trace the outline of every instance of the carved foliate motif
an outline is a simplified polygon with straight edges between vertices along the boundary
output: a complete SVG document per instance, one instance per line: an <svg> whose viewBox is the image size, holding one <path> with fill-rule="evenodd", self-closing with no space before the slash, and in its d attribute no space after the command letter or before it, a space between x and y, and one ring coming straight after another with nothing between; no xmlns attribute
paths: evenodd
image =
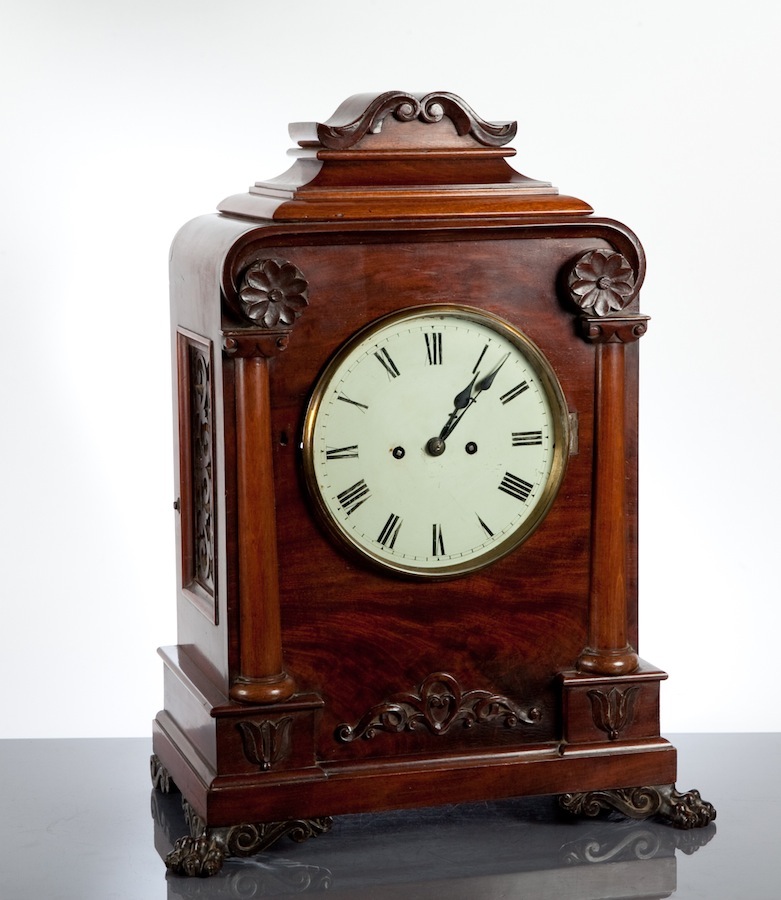
<svg viewBox="0 0 781 900"><path fill-rule="evenodd" d="M380 731L388 733L410 732L422 726L435 735L445 734L454 726L471 727L477 724L493 727L515 727L522 723L535 725L543 716L538 706L525 711L508 698L482 690L474 690L464 693L455 678L445 673L433 673L421 684L417 693L399 693L374 706L353 726L347 723L340 724L336 731L336 738L347 743L358 738L371 739Z"/></svg>
<svg viewBox="0 0 781 900"><path fill-rule="evenodd" d="M276 720L267 719L260 722L243 721L236 724L241 736L244 753L248 761L258 766L265 771L289 756L291 748L291 732L293 720L290 716Z"/></svg>
<svg viewBox="0 0 781 900"><path fill-rule="evenodd" d="M599 249L586 252L580 256L571 268L567 280L567 285L572 301L584 311L601 317L623 309L635 292L635 273L626 258L615 250Z"/></svg>
<svg viewBox="0 0 781 900"><path fill-rule="evenodd" d="M177 841L165 860L166 867L175 874L204 877L219 873L225 858L251 856L268 848L285 836L298 843L327 832L332 826L332 818L328 817L256 824L243 824L231 827L212 828L205 826L202 819L188 810L189 805L184 800L185 815L192 834Z"/></svg>
<svg viewBox="0 0 781 900"><path fill-rule="evenodd" d="M616 740L623 729L631 723L634 704L639 687L635 685L622 689L614 686L608 691L590 690L586 693L591 702L594 722L598 729L606 733L611 741Z"/></svg>
<svg viewBox="0 0 781 900"><path fill-rule="evenodd" d="M244 316L257 326L269 329L288 326L292 326L308 303L307 291L308 283L299 269L291 263L283 259L267 258L254 262L243 272L238 288L239 305Z"/></svg>
<svg viewBox="0 0 781 900"><path fill-rule="evenodd" d="M673 785L654 786L564 794L559 797L560 807L573 814L593 817L606 812L615 811L632 818L640 819L657 816L677 828L686 829L706 826L716 818L716 811L712 805L702 800L698 791L678 792Z"/></svg>
<svg viewBox="0 0 781 900"><path fill-rule="evenodd" d="M157 755L153 754L150 758L150 772L153 788L162 793L166 794L176 789L176 787L172 780L168 771L163 765Z"/></svg>
<svg viewBox="0 0 781 900"><path fill-rule="evenodd" d="M193 566L192 577L209 595L214 596L214 524L213 443L212 377L210 358L207 347L190 342L189 346L190 415L193 512L192 534L193 544Z"/></svg>

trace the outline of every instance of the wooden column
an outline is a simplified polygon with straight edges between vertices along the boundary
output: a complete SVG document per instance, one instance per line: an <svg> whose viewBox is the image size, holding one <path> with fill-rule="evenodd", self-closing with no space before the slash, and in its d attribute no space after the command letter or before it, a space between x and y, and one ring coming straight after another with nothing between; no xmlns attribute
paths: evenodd
<svg viewBox="0 0 781 900"><path fill-rule="evenodd" d="M254 703L272 703L289 698L297 689L293 678L285 672L282 654L275 509L269 391L268 362L262 355L235 359L237 460L240 671L230 689L231 699Z"/></svg>
<svg viewBox="0 0 781 900"><path fill-rule="evenodd" d="M624 675L636 670L639 662L637 654L627 641L625 442L626 429L625 376L625 344L638 339L646 330L647 317L639 315L612 315L607 317L583 316L584 338L597 344L596 375L594 475L592 513L592 560L590 584L588 645L580 654L577 664L578 671L600 675Z"/></svg>

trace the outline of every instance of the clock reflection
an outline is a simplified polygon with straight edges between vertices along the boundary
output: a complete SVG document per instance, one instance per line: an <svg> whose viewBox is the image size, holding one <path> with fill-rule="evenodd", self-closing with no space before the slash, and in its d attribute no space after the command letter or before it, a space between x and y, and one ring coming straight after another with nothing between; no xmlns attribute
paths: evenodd
<svg viewBox="0 0 781 900"><path fill-rule="evenodd" d="M331 834L305 844L279 843L273 851L245 859L228 859L220 874L208 879L167 876L168 898L229 898L274 897L327 893L330 897L417 898L550 897L559 900L602 900L606 897L659 898L674 896L676 885L676 850L691 855L715 837L716 825L684 831L650 821L612 820L576 820L559 811L552 797L520 799L376 814L342 816L335 819ZM157 852L164 858L185 829L179 794L151 793Z"/></svg>

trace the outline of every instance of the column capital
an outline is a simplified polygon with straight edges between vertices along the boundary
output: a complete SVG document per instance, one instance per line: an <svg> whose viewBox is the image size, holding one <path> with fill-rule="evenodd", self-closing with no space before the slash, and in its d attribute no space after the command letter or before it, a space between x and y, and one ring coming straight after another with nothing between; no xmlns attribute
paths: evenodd
<svg viewBox="0 0 781 900"><path fill-rule="evenodd" d="M646 333L650 317L641 313L612 315L603 317L587 315L583 315L579 318L578 323L581 336L590 343L631 343L636 341Z"/></svg>

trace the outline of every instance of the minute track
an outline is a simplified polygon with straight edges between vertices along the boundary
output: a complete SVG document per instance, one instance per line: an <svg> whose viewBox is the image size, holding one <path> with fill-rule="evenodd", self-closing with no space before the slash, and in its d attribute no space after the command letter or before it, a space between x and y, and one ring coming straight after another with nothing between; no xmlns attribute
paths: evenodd
<svg viewBox="0 0 781 900"><path fill-rule="evenodd" d="M470 307L439 305L402 311L379 320L345 344L325 370L306 421L304 440L305 470L327 529L344 545L380 567L418 578L439 578L465 574L493 562L524 541L540 523L562 478L567 421L563 399L552 371L531 342L500 319ZM338 472L356 474L334 480Z"/></svg>

